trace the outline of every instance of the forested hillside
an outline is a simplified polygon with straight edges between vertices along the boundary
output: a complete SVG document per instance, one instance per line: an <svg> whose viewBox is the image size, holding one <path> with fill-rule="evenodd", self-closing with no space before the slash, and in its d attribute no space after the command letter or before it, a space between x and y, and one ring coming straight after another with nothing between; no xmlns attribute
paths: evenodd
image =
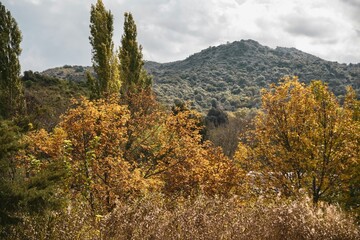
<svg viewBox="0 0 360 240"><path fill-rule="evenodd" d="M145 68L154 76L154 91L161 102L168 105L174 104L174 99L189 101L191 105L201 112L206 112L211 108L213 100L217 102L227 111L235 111L241 107L260 107L260 88L266 88L271 83L276 83L282 76L298 76L301 82L308 83L312 80L321 80L327 83L336 96L343 97L346 91L346 86L351 86L360 94L360 64L343 64L327 61L293 48L278 47L274 49L264 46L253 40L242 40L236 42L224 44L216 47L211 47L193 55L182 61L161 64L154 62L145 62ZM85 80L85 73L80 77L79 73L88 68L66 66L66 67L46 70L42 74L73 80Z"/></svg>
<svg viewBox="0 0 360 240"><path fill-rule="evenodd" d="M350 85L360 92L360 64L354 65L349 65L326 61L293 48L285 48L279 47L274 49L264 46L252 40L243 40L226 44L215 47L211 47L193 55L182 61L171 63L161 64L147 63L148 70L155 76L155 90L163 101L170 103L172 98L176 97L182 99L192 101L199 110L211 108L211 100L216 99L227 111L233 111L242 107L259 107L260 101L260 89L265 88L271 83L275 83L282 77L286 75L293 76L299 76L300 81L308 83L312 80L320 79L329 84L329 88L338 96L345 95L345 86Z"/></svg>

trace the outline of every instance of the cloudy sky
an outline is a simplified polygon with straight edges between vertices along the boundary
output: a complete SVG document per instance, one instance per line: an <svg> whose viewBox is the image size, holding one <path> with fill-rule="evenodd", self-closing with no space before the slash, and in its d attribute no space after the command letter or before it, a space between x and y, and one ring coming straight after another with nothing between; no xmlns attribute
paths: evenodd
<svg viewBox="0 0 360 240"><path fill-rule="evenodd" d="M138 27L138 41L143 45L144 59L160 62L165 62L181 60L192 54L210 46L216 46L223 43L244 39L253 39L264 45L272 47L280 46L287 47L294 47L322 58L328 60L344 63L360 63L360 0L103 0L106 7L111 10L115 18L114 42L118 47L122 33L123 14L126 10L132 12ZM91 65L91 48L88 40L89 30L90 6L97 0L3 0L1 1L17 21L23 36L21 62L23 71L28 70L40 71L50 68L67 64L74 65Z"/></svg>

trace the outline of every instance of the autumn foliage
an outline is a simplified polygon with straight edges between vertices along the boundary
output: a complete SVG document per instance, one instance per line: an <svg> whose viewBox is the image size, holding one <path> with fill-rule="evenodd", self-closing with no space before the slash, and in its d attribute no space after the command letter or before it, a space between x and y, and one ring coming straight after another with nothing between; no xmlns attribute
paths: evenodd
<svg viewBox="0 0 360 240"><path fill-rule="evenodd" d="M224 156L220 149L213 148L210 142L202 143L199 124L200 115L191 111L183 111L176 114L163 112L152 105L152 112L146 112L144 109L131 113L127 107L118 103L118 98L113 98L91 101L84 99L74 103L74 108L70 109L61 119L60 123L51 133L44 130L35 131L27 136L28 147L25 156L27 169L29 174L35 174L51 162L62 162L67 166L69 175L67 185L73 193L78 193L87 199L92 209L100 212L109 211L114 207L117 200L122 200L151 191L161 191L167 194L174 193L190 194L201 191L211 193L226 193L237 186L237 170L231 160Z"/></svg>
<svg viewBox="0 0 360 240"><path fill-rule="evenodd" d="M263 93L263 106L254 120L254 129L239 134L241 142L233 159L227 158L221 148L202 138L202 117L196 112L184 107L166 111L157 102L150 91L141 91L133 95L129 93L127 102L115 95L104 99L90 100L84 98L73 102L73 106L62 116L59 124L52 131L34 130L23 138L25 148L17 157L28 181L52 170L55 164L66 171L54 194L68 196L67 211L58 211L54 219L57 229L45 234L58 234L58 230L70 227L74 233L88 238L116 236L120 239L130 236L160 235L150 229L157 227L166 231L173 231L173 224L177 224L181 236L199 237L207 231L208 236L217 236L223 234L231 239L241 235L230 226L246 229L240 233L254 239L263 235L265 230L271 236L320 236L339 236L350 239L358 235L358 228L352 224L352 218L331 206L324 208L322 201L339 202L352 210L358 202L359 137L358 102L350 88L344 101L341 105L321 82L314 82L309 86L302 85L296 78L286 78L278 85L273 85ZM217 221L224 221L223 216L231 217L231 225L214 231ZM72 226L62 220L66 216L84 222L84 227ZM256 231L249 222L257 224L264 231ZM145 224L149 229L135 227L136 223ZM41 233L40 225L28 224ZM51 220L39 219L44 224L51 224ZM340 217L343 225L335 227ZM192 231L182 232L188 225ZM148 218L154 218L155 223L150 224ZM278 220L274 222L268 215ZM91 230L83 232L85 227Z"/></svg>
<svg viewBox="0 0 360 240"><path fill-rule="evenodd" d="M125 14L124 34L119 54L113 51L113 17L100 0L91 9L90 29L95 75L88 74L92 99L84 97L74 100L54 128L34 129L31 123L21 131L13 122L0 120L0 219L0 238L13 239L358 239L360 231L351 213L359 220L360 180L360 102L352 88L340 102L321 81L314 81L306 87L297 77L286 77L262 91L262 107L257 111L247 110L230 118L220 109L214 109L207 119L219 115L223 118L222 125L215 119L211 133L204 131L204 116L181 103L168 109L158 103L151 87L152 79L143 68L142 49L136 40L136 25L130 12Z"/></svg>
<svg viewBox="0 0 360 240"><path fill-rule="evenodd" d="M296 77L287 77L278 85L271 85L269 90L264 90L262 100L262 110L255 119L255 130L249 132L243 137L247 144L240 143L235 157L241 166L248 171L248 176L252 181L257 183L257 191L280 193L286 196L295 196L304 191L311 195L315 203L321 200L336 201L336 198L351 188L349 181L355 168L359 166L359 122L354 120L353 116L354 112L349 106L351 101L356 100L349 96L342 107L333 94L329 92L326 85L319 81L314 81L308 86L300 83Z"/></svg>

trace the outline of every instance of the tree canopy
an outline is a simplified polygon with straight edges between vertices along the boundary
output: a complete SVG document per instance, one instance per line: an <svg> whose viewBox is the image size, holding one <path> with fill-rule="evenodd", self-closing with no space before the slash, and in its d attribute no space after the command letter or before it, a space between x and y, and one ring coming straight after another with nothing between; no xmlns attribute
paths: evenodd
<svg viewBox="0 0 360 240"><path fill-rule="evenodd" d="M120 65L120 76L123 84L121 90L121 94L136 93L145 89L149 89L152 83L152 79L150 75L147 74L144 68L144 64L142 51L142 47L138 44L137 39L137 30L135 22L131 13L125 13L124 16L125 19L124 24L124 32L121 41L121 45L119 53Z"/></svg>
<svg viewBox="0 0 360 240"><path fill-rule="evenodd" d="M94 69L96 76L94 77L88 74L88 79L92 93L92 98L100 98L114 93L118 93L121 85L119 77L118 60L114 51L114 46L112 38L113 36L113 16L110 10L106 10L102 0L98 0L96 4L91 6L90 28L91 36L89 37L92 48L92 60Z"/></svg>
<svg viewBox="0 0 360 240"><path fill-rule="evenodd" d="M19 56L21 52L20 44L22 40L22 37L16 21L11 15L10 11L7 10L4 5L0 2L0 115L6 118L13 116L23 107L22 88L20 77L20 69Z"/></svg>
<svg viewBox="0 0 360 240"><path fill-rule="evenodd" d="M353 120L353 111L346 106L341 106L335 97L321 81L313 81L308 87L298 81L297 77L285 77L279 85L272 84L269 90L264 90L262 98L262 112L258 114L255 120L255 130L248 133L247 140L248 144L240 143L236 157L244 168L251 172L252 177L257 176L260 182L266 183L265 188L289 196L297 195L302 188L312 196L314 202L321 200L335 200L349 185L349 180L354 167L359 165L359 143L356 137L359 133L359 124Z"/></svg>

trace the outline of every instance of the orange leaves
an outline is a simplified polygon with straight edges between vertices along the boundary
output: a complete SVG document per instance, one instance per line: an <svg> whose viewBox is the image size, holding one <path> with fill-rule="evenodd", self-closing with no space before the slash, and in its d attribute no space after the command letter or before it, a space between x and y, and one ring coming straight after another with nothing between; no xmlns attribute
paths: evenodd
<svg viewBox="0 0 360 240"><path fill-rule="evenodd" d="M198 113L186 110L175 113L177 115L171 115L167 118L166 125L167 132L169 139L171 138L171 142L169 141L167 148L171 150L171 153L167 159L167 165L161 165L165 170L161 176L164 180L165 184L165 192L169 193L180 192L187 194L193 193L199 191L210 194L218 193L219 194L228 194L231 189L237 185L238 179L237 170L232 161L225 156L219 148L215 148L210 142L201 143L199 121L200 119Z"/></svg>
<svg viewBox="0 0 360 240"><path fill-rule="evenodd" d="M70 110L62 119L60 126L62 128L68 133L70 140L71 138L74 149L74 153L84 156L87 150L94 148L98 156L101 152L104 156L111 155L119 155L121 146L125 142L126 126L125 126L130 116L126 107L118 105L115 99L104 101L106 100L98 100L93 102L83 99L78 107Z"/></svg>
<svg viewBox="0 0 360 240"><path fill-rule="evenodd" d="M65 155L66 147L65 149L67 134L63 129L59 128L54 128L53 133L49 133L42 129L37 132L33 132L24 137L23 142L28 145L26 153L22 152L20 158L24 159L24 164L29 174L34 171L37 171L42 168L45 168L52 159L61 159L61 157Z"/></svg>
<svg viewBox="0 0 360 240"><path fill-rule="evenodd" d="M93 209L111 208L117 196L123 195L134 190L130 169L130 164L123 159L124 145L126 141L126 134L127 130L126 125L130 117L129 112L126 107L118 104L116 98L110 98L106 100L89 101L84 99L76 103L76 107L70 110L63 116L58 128L54 129L53 133L48 133L44 130L41 130L28 136L30 146L28 151L40 158L46 157L49 161L65 161L69 164L71 173L70 181L70 185L73 190L80 192L88 199Z"/></svg>
<svg viewBox="0 0 360 240"><path fill-rule="evenodd" d="M59 125L51 134L43 130L27 135L29 144L28 155L32 155L42 161L65 161L69 167L70 176L68 186L75 192L81 193L88 201L93 210L99 212L105 212L111 210L117 199L124 199L148 191L162 191L169 194L180 192L184 194L189 194L200 190L210 194L218 193L227 194L238 185L238 172L233 162L225 156L219 148L214 148L209 142L201 143L200 126L201 117L198 113L187 110L179 111L175 114L161 111L152 97L144 91L138 94L146 94L140 98L131 100L131 113L125 105L119 105L117 97L92 101L84 99L73 104L76 105L63 116ZM138 100L149 99L145 104Z"/></svg>
<svg viewBox="0 0 360 240"><path fill-rule="evenodd" d="M262 108L263 112L255 118L255 129L252 133L253 150L249 151L247 147L240 144L236 157L240 163L251 171L261 172L266 178L265 183L273 186L279 191L288 195L293 195L303 188L313 195L315 203L321 197L334 194L340 190L338 186L344 186L350 169L353 165L354 158L358 158L355 154L358 148L353 137L356 130L351 112L340 106L333 94L329 92L326 85L319 81L313 81L309 86L299 83L297 77L285 77L279 86L271 85L268 91L264 90L262 98L263 104Z"/></svg>
<svg viewBox="0 0 360 240"><path fill-rule="evenodd" d="M106 100L101 99L93 102L83 99L76 108L70 110L62 119L60 126L67 132L73 148L71 155L72 166L78 177L74 178L74 185L84 193L90 200L91 204L95 205L104 206L108 209L112 207L115 201L117 196L123 196L134 190L134 186L131 181L130 164L123 159L124 145L126 142L127 123L130 117L130 113L125 106L121 106L116 102L116 98L111 98Z"/></svg>

